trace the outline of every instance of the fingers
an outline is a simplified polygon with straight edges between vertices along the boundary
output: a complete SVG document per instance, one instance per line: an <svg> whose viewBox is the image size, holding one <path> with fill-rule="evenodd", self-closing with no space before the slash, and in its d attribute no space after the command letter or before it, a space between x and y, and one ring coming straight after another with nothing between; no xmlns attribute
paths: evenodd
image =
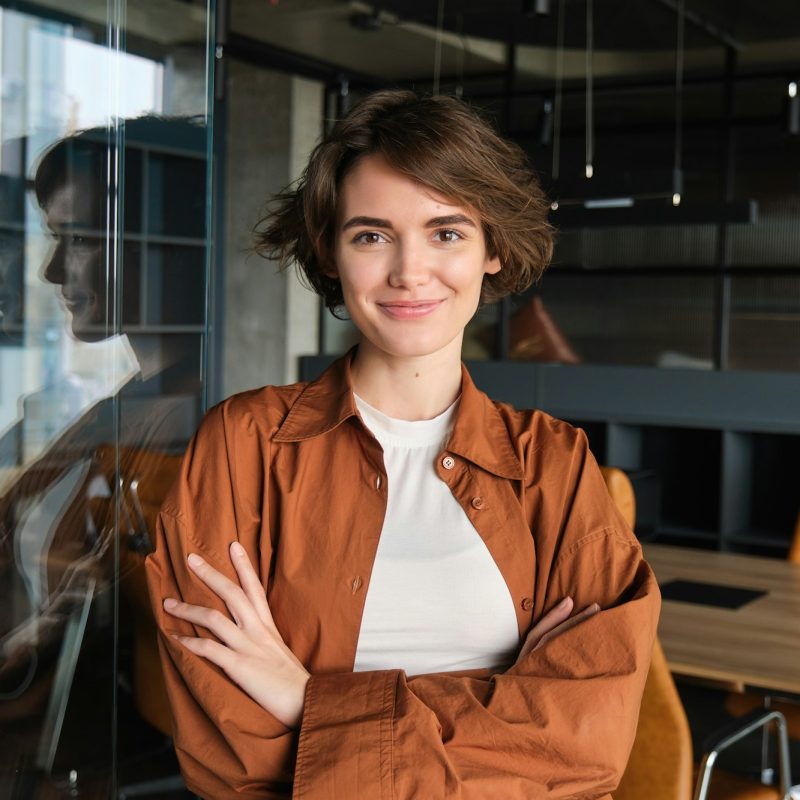
<svg viewBox="0 0 800 800"><path fill-rule="evenodd" d="M194 573L216 594L222 599L239 627L256 622L256 616L253 608L241 586L237 585L202 559L199 555L193 553L188 556L187 562Z"/></svg>
<svg viewBox="0 0 800 800"><path fill-rule="evenodd" d="M572 628L600 611L600 607L596 602L583 610L571 618L565 621L542 636L532 650L540 648L550 640Z"/></svg>
<svg viewBox="0 0 800 800"><path fill-rule="evenodd" d="M529 634L537 639L548 632L567 619L571 613L574 605L572 598L567 596L560 603L541 618L531 630Z"/></svg>
<svg viewBox="0 0 800 800"><path fill-rule="evenodd" d="M239 578L242 589L263 624L271 628L275 627L273 619L266 598L265 590L242 545L237 542L233 542L230 547L231 558Z"/></svg>
<svg viewBox="0 0 800 800"><path fill-rule="evenodd" d="M522 658L530 652L536 647L543 636L567 619L573 608L573 601L571 597L567 596L556 607L552 609L539 620L529 632L518 656L518 660Z"/></svg>
<svg viewBox="0 0 800 800"><path fill-rule="evenodd" d="M235 652L224 645L207 638L199 638L184 636L178 636L173 634L173 637L189 650L194 653L210 661L229 673L233 665L233 661L236 657Z"/></svg>
<svg viewBox="0 0 800 800"><path fill-rule="evenodd" d="M163 603L164 609L171 615L207 629L218 639L229 646L241 648L244 643L241 629L221 612L217 610L178 601L173 598L166 598ZM188 637L176 637L182 640Z"/></svg>
<svg viewBox="0 0 800 800"><path fill-rule="evenodd" d="M599 611L600 607L596 603L589 606L571 618L568 616L572 611L574 604L571 597L565 597L561 603L546 614L529 632L517 658L518 662L527 655L537 649L556 636L560 635Z"/></svg>

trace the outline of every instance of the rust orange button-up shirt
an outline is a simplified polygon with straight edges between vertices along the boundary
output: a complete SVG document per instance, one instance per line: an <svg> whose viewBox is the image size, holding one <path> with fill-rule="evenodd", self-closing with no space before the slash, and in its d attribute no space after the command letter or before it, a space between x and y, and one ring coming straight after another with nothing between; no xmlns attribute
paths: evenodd
<svg viewBox="0 0 800 800"><path fill-rule="evenodd" d="M362 423L354 403L350 378L351 351L314 382L255 390L231 397L208 413L189 448L180 475L160 514L156 550L147 563L152 603L159 624L162 659L175 725L175 745L188 787L204 798L298 798L302 800L378 800L607 798L623 772L633 739L659 611L659 591L638 543L613 504L583 432L540 411L518 411L479 392L463 368L462 392L453 431L434 465L493 556L514 600L521 644L533 623L569 594L578 610L596 601L604 610L531 653L502 674L477 671L407 677L401 669L353 673L360 622L386 509L388 486L379 444ZM310 672L300 732L288 729L252 700L215 666L185 649L168 634L209 635L207 631L165 614L160 603L167 595L226 611L220 600L187 570L186 557L196 551L235 581L227 549L235 538L243 544L261 577L275 621L287 644Z"/></svg>

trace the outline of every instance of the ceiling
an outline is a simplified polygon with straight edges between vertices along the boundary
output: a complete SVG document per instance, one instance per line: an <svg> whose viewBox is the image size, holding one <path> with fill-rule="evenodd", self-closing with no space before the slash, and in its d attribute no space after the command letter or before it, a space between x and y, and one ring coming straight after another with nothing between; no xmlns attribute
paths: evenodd
<svg viewBox="0 0 800 800"><path fill-rule="evenodd" d="M556 69L557 15L563 1L565 30L564 77L579 80L585 75L586 0L382 0L373 4L362 0L229 0L231 31L248 40L329 64L343 72L372 76L380 82L432 80L438 43L440 47L440 75L456 80L470 76L503 76L506 71L508 42L515 42L516 79L520 85L552 82ZM787 70L787 74L800 74L800 0L685 0L687 13L686 30L686 75L720 73L725 66L725 40L736 49L738 71ZM594 0L594 74L597 79L674 74L678 0ZM126 25L129 38L167 48L205 42L207 0L128 0ZM102 28L107 23L108 0L37 0L36 4ZM549 7L549 14L525 13L525 6ZM437 13L441 2L443 11L441 31L437 31Z"/></svg>
<svg viewBox="0 0 800 800"><path fill-rule="evenodd" d="M437 39L441 44L441 76L501 74L506 70L507 42L516 43L516 64L520 79L552 79L555 72L558 10L560 0L537 0L550 8L549 14L525 13L523 0L443 0L442 33L437 33L438 0L383 0L377 3L343 0L231 0L231 28L238 34L384 80L424 80L432 77ZM745 71L800 66L800 0L686 0L685 44L687 73L723 70L726 44L737 51L739 68ZM597 78L674 72L677 31L676 0L594 0L594 70ZM585 72L586 0L564 0L565 78L580 78Z"/></svg>

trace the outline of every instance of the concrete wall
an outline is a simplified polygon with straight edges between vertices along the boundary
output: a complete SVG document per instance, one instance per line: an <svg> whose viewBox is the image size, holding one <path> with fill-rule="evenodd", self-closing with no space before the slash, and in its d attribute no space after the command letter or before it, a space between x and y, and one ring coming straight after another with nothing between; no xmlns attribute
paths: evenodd
<svg viewBox="0 0 800 800"><path fill-rule="evenodd" d="M225 147L226 159L224 276L223 396L267 383L282 384L296 379L296 356L317 351L318 307L316 297L301 286L292 271L279 273L274 266L252 253L252 230L271 195L285 187L297 176L322 128L322 85L232 61L227 64Z"/></svg>

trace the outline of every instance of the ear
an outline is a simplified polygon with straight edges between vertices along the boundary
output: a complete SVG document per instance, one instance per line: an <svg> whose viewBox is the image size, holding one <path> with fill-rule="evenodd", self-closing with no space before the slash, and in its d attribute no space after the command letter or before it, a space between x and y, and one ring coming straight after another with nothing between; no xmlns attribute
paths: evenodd
<svg viewBox="0 0 800 800"><path fill-rule="evenodd" d="M338 270L336 266L335 261L331 260L328 263L321 267L322 274L329 278L334 280L338 280L339 278Z"/></svg>
<svg viewBox="0 0 800 800"><path fill-rule="evenodd" d="M495 256L491 258L487 258L484 271L487 274L496 274L502 269L502 265L498 256Z"/></svg>

